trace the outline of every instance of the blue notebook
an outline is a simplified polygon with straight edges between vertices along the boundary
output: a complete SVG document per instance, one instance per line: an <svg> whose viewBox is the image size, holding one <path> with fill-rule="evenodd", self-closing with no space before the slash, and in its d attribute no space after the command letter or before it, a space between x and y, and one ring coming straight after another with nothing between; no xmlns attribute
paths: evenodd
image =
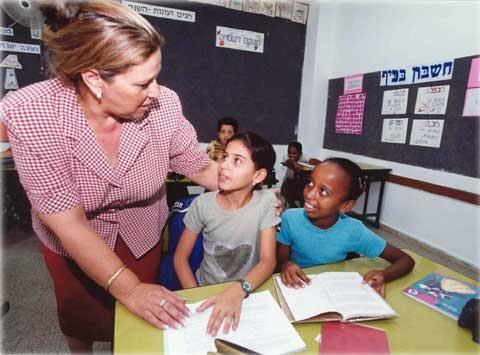
<svg viewBox="0 0 480 355"><path fill-rule="evenodd" d="M479 298L479 294L480 288L471 284L453 279L444 275L433 273L426 276L420 280L403 290L403 294L408 296L456 320L458 320L462 310L467 301L473 298Z"/></svg>

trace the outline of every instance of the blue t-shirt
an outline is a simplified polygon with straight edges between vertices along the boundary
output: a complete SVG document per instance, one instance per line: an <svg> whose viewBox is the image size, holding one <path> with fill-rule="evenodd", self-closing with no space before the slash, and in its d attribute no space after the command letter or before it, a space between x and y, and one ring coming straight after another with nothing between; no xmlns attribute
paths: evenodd
<svg viewBox="0 0 480 355"><path fill-rule="evenodd" d="M344 260L349 252L354 252L371 258L378 257L383 251L386 245L386 241L370 230L360 221L350 217L344 214L340 214L339 218L333 226L325 230L319 228L311 223L303 208L289 209L282 214L281 219L281 229L277 236L277 241L282 244L291 246L291 260L302 267L308 267L316 265L340 262Z"/></svg>

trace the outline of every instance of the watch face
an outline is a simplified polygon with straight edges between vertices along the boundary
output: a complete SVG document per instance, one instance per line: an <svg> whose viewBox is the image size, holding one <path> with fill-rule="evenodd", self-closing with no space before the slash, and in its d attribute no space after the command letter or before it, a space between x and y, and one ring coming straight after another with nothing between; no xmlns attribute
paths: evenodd
<svg viewBox="0 0 480 355"><path fill-rule="evenodd" d="M242 285L243 289L248 292L252 291L251 290L251 286L249 282L245 281L244 281Z"/></svg>

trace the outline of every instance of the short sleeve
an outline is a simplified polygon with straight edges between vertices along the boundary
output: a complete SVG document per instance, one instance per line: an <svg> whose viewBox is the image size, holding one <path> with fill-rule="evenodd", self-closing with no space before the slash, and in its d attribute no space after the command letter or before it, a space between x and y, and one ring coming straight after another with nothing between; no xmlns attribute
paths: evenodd
<svg viewBox="0 0 480 355"><path fill-rule="evenodd" d="M1 121L7 126L9 140L11 144L16 168L21 183L34 210L46 214L59 212L71 209L81 203L81 198L65 157L65 152L61 141L58 137L58 127L54 127L54 123L49 121L40 126L29 126L29 121L23 120L17 124L15 117L30 117L32 112L22 111L12 113L4 107L0 111ZM40 127L42 130L34 129ZM41 111L41 107L36 109Z"/></svg>
<svg viewBox="0 0 480 355"><path fill-rule="evenodd" d="M289 215L288 210L281 215L281 225L280 230L277 234L276 238L279 243L290 246L292 243L292 236L289 223L289 219L288 217Z"/></svg>
<svg viewBox="0 0 480 355"><path fill-rule="evenodd" d="M199 234L202 230L204 226L202 221L201 214L201 208L200 204L203 195L201 195L192 201L184 218L184 223L187 228L193 232Z"/></svg>
<svg viewBox="0 0 480 355"><path fill-rule="evenodd" d="M359 241L358 248L357 252L370 258L374 258L380 256L385 248L387 243L386 241L366 227L362 223L359 232Z"/></svg>
<svg viewBox="0 0 480 355"><path fill-rule="evenodd" d="M197 139L196 131L189 121L183 116L181 105L177 95L174 96L176 109L179 114L177 118L177 124L170 143L170 166L172 170L186 176L196 173L208 165L209 159L206 153L200 149Z"/></svg>
<svg viewBox="0 0 480 355"><path fill-rule="evenodd" d="M263 230L279 224L281 220L280 217L276 216L275 211L275 205L276 197L274 193L270 190L260 190L259 193L265 194L264 198L265 198L265 212L260 223L260 230Z"/></svg>

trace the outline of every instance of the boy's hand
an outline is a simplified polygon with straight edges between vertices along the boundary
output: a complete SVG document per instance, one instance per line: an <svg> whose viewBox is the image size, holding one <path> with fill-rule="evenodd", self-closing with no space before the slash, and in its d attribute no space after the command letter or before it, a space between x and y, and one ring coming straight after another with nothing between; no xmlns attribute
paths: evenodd
<svg viewBox="0 0 480 355"><path fill-rule="evenodd" d="M365 274L364 277L363 283L367 283L378 293L379 293L384 299L386 294L385 279L384 272L381 270L371 270Z"/></svg>
<svg viewBox="0 0 480 355"><path fill-rule="evenodd" d="M281 278L283 283L288 287L299 288L303 288L306 284L310 284L310 280L300 267L300 266L293 262L289 261L282 265L281 274Z"/></svg>
<svg viewBox="0 0 480 355"><path fill-rule="evenodd" d="M210 297L201 304L197 309L198 312L202 312L213 305L215 305L207 325L207 335L216 336L221 325L224 324L223 329L224 334L228 334L231 327L233 331L237 330L240 318L241 308L242 302L245 297L245 291L243 291L239 283L236 283L229 287L217 295Z"/></svg>

